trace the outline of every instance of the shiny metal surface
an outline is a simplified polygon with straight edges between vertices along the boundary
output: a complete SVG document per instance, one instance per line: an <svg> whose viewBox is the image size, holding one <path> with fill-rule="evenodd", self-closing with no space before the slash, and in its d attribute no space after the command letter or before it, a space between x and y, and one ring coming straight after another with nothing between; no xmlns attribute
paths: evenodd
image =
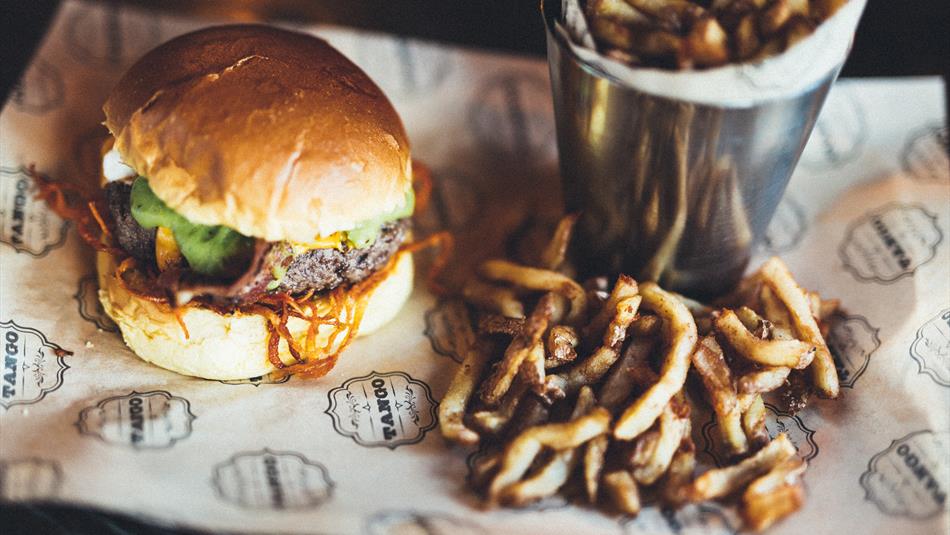
<svg viewBox="0 0 950 535"><path fill-rule="evenodd" d="M625 272L643 280L659 280L669 287L691 295L710 296L727 291L740 278L750 259L752 248L761 241L800 156L840 65L803 93L787 99L775 100L744 108L715 107L668 99L641 92L614 80L577 57L554 30L553 22L559 15L561 0L543 0L560 165L566 210L581 213L571 254L583 273Z"/></svg>

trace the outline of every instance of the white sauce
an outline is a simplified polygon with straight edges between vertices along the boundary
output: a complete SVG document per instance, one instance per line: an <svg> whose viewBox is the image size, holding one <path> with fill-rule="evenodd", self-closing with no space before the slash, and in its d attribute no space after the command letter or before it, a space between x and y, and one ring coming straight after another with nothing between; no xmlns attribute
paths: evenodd
<svg viewBox="0 0 950 535"><path fill-rule="evenodd" d="M119 153L114 147L103 156L102 167L103 175L108 182L116 181L131 177L136 177L136 172L122 161Z"/></svg>

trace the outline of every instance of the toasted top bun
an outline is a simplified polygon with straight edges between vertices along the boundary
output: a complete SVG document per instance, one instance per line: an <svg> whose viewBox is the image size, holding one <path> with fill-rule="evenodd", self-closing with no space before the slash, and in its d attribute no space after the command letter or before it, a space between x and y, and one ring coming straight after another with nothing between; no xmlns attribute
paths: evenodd
<svg viewBox="0 0 950 535"><path fill-rule="evenodd" d="M233 25L205 29L175 38L146 54L120 80L104 106L107 127L112 132L123 161L148 180L155 195L192 222L230 227L246 235L273 241L311 242L317 237L349 229L401 206L411 186L410 149L403 126L389 100L366 74L326 42L309 35L258 25Z"/></svg>

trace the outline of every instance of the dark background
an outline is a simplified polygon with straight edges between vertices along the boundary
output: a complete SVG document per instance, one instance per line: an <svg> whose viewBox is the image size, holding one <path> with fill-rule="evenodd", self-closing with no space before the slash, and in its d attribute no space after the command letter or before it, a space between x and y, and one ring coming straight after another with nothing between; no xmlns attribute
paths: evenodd
<svg viewBox="0 0 950 535"><path fill-rule="evenodd" d="M452 43L544 57L545 49L544 31L536 0L193 0L125 0L129 4L172 12L186 12L238 21L287 19L340 24ZM950 0L870 0L858 29L853 49L841 75L849 77L932 75L947 75L950 52ZM20 533L87 533L91 534L170 533L161 528L147 526L129 518L60 506L0 505L0 524L5 535ZM59 0L0 0L0 44L0 101L5 101L10 89L26 66L59 5Z"/></svg>

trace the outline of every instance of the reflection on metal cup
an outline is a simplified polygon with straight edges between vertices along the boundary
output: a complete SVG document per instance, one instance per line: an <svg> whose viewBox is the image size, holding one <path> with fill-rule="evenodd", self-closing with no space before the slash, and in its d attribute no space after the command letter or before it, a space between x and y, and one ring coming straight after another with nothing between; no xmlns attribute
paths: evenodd
<svg viewBox="0 0 950 535"><path fill-rule="evenodd" d="M815 83L793 95L740 106L718 106L666 98L635 89L578 57L554 26L560 15L560 0L542 0L542 10L545 21L560 163L566 210L581 213L572 250L577 266L583 274L624 272L642 280L657 280L670 288L692 295L710 297L727 291L739 280L750 259L752 248L763 236L815 123L818 114L844 59Z"/></svg>

